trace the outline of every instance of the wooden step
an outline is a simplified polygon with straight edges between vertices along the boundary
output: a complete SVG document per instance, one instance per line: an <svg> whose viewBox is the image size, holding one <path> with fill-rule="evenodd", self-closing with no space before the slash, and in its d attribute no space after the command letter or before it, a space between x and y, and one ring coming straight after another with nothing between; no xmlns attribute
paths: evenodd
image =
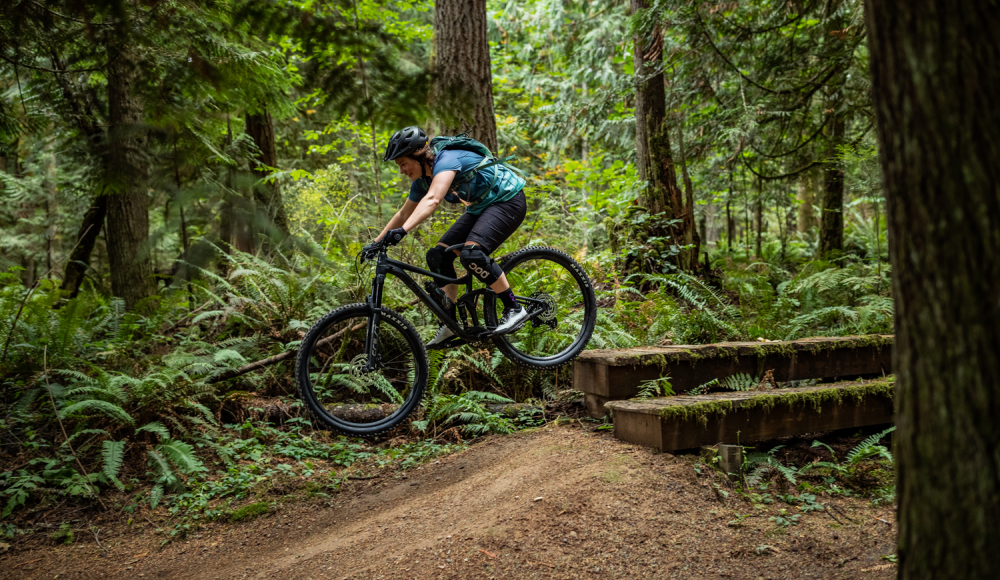
<svg viewBox="0 0 1000 580"><path fill-rule="evenodd" d="M616 437L625 441L655 448L665 452L721 443L734 444L816 432L861 427L893 422L893 383L888 378L872 381L834 383L817 386L740 392L727 392L693 396L681 396L608 402L606 408L612 412Z"/></svg>
<svg viewBox="0 0 1000 580"><path fill-rule="evenodd" d="M684 393L714 379L723 379L741 372L759 378L768 370L772 370L776 381L785 382L794 380L815 379L847 380L891 374L892 334L844 337L821 337L787 341L765 342L733 342L712 344L583 351L574 363L573 378L574 388L584 393L589 415L596 418L604 416L604 404L612 400L623 400L636 396L643 381L668 376L675 393Z"/></svg>

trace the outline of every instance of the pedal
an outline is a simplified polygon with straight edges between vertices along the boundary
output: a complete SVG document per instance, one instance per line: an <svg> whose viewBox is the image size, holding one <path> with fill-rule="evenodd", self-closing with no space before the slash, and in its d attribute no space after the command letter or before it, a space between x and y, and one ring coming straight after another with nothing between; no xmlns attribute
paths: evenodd
<svg viewBox="0 0 1000 580"><path fill-rule="evenodd" d="M493 331L489 329L482 326L473 326L466 329L466 332L476 337L480 340L486 339L493 335Z"/></svg>

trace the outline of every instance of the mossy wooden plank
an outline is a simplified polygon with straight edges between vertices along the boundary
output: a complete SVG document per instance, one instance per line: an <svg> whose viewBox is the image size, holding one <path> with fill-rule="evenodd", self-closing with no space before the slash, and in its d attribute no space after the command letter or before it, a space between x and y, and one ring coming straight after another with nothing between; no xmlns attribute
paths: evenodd
<svg viewBox="0 0 1000 580"><path fill-rule="evenodd" d="M868 426L892 422L893 412L893 383L886 380L832 384L824 386L691 396L679 396L656 399L608 402L605 407L613 411L616 436L623 440L668 451L718 443L739 443L807 433Z"/></svg>
<svg viewBox="0 0 1000 580"><path fill-rule="evenodd" d="M675 393L683 393L708 382L741 373L760 378L767 371L772 371L775 380L783 382L810 379L852 379L892 374L891 355L892 336L874 335L854 337L822 337L783 342L739 342L704 345L595 351L585 351L574 364L574 386L595 403L587 406L593 417L602 416L598 400L620 400L635 396L642 382L668 376Z"/></svg>

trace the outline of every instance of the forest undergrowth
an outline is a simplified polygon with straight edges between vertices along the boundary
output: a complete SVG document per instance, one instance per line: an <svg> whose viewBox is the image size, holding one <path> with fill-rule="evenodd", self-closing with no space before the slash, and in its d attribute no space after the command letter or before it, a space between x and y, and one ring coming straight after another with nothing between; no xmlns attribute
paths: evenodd
<svg viewBox="0 0 1000 580"><path fill-rule="evenodd" d="M245 253L200 240L216 257L204 265L186 264L189 276L168 286L142 307L127 312L122 302L91 287L68 301L49 279L26 289L15 270L0 275L0 322L5 340L0 368L2 380L2 533L9 538L39 530L30 524L42 512L84 508L164 518L164 540L184 534L205 519L240 518L240 509L268 509L261 490L297 490L306 495L333 494L347 477L366 477L381 469L404 469L464 445L477 436L543 425L574 399L571 371L541 372L516 367L488 343L432 355L429 393L422 410L387 439L375 443L351 440L313 429L295 396L290 359L233 377L247 364L295 350L312 321L341 304L363 300L369 280L359 278L358 264L349 258L361 245L347 240L329 252L304 234L296 248ZM860 251L831 262L807 259L814 251L806 236L788 241L766 240L761 256L748 260L744 249L713 251L709 269L690 275L666 265L661 273L624 276L618 272L624 257L603 246L558 237L550 224L519 233L506 247L540 244L569 248L591 274L601 307L590 348L625 348L634 346L890 333L893 317L888 267ZM428 338L438 326L425 308L414 306L404 287L389 284L386 299ZM416 263L422 242L446 224L436 222L402 249L403 258ZM652 244L625 251L657 252ZM534 199L539 214L546 215L542 200Z"/></svg>

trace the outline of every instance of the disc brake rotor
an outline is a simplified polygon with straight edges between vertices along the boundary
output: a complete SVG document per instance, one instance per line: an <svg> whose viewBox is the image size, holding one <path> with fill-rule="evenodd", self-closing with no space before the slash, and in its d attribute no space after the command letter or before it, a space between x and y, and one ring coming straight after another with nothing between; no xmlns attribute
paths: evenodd
<svg viewBox="0 0 1000 580"><path fill-rule="evenodd" d="M365 387L371 387L375 385L377 379L374 372L367 369L368 356L362 353L354 357L349 364L348 373L358 385Z"/></svg>

